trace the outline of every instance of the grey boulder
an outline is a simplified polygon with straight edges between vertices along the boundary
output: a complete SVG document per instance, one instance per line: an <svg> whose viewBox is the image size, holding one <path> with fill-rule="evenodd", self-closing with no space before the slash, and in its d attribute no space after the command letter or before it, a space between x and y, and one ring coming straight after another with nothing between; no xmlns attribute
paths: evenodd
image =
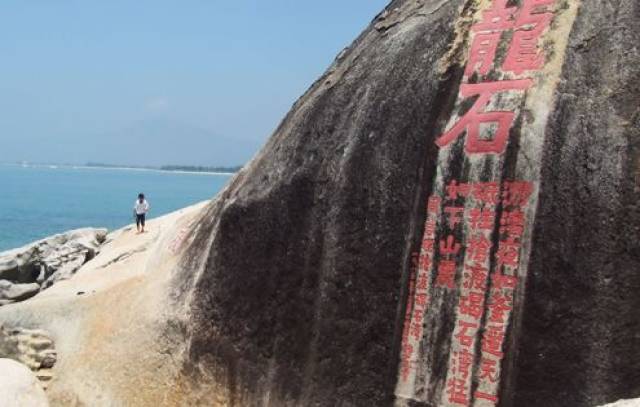
<svg viewBox="0 0 640 407"><path fill-rule="evenodd" d="M5 304L13 302L25 300L37 294L40 290L40 285L36 283L19 284L15 284L7 280L0 280L0 304Z"/></svg>

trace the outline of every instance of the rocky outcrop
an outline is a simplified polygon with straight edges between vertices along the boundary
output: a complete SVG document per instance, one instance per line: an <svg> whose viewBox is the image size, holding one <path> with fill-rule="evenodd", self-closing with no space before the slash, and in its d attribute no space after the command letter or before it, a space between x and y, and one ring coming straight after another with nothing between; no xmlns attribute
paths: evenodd
<svg viewBox="0 0 640 407"><path fill-rule="evenodd" d="M52 406L112 406L217 405L210 401L220 398L212 384L191 382L182 370L186 343L183 324L186 309L171 299L168 286L178 258L192 239L192 222L202 208L201 204L147 222L147 234L138 234L129 227L110 233L96 257L86 263L68 280L60 281L32 298L0 308L0 324L6 328L0 331L0 354L23 362L33 368L37 376L47 388L47 395Z"/></svg>
<svg viewBox="0 0 640 407"><path fill-rule="evenodd" d="M86 228L72 231L50 237L20 248L0 253L0 306L10 303L24 300L62 280L68 279L84 264L96 256L99 251L100 245L105 241L107 234L107 229L94 229Z"/></svg>
<svg viewBox="0 0 640 407"><path fill-rule="evenodd" d="M0 358L0 395L3 407L48 407L49 404L43 389L34 374L25 366L13 360Z"/></svg>

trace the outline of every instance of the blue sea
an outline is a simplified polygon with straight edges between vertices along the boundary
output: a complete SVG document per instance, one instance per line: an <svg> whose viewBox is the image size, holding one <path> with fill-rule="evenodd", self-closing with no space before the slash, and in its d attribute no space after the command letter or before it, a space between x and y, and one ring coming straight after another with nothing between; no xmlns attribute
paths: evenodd
<svg viewBox="0 0 640 407"><path fill-rule="evenodd" d="M151 207L149 218L157 217L195 203L214 197L230 179L231 175L219 174L200 174L168 172L145 170L73 167L0 165L0 251L15 248L50 235L81 227L103 227L113 230L132 223L132 208L138 193L144 192Z"/></svg>

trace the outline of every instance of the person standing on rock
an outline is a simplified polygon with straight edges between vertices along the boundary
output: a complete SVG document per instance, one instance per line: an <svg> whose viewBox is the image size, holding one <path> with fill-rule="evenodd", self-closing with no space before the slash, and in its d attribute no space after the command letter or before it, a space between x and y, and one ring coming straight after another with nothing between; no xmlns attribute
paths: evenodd
<svg viewBox="0 0 640 407"><path fill-rule="evenodd" d="M136 219L136 224L138 233L144 233L146 213L149 211L150 207L143 193L140 193L137 199L134 204L134 215Z"/></svg>

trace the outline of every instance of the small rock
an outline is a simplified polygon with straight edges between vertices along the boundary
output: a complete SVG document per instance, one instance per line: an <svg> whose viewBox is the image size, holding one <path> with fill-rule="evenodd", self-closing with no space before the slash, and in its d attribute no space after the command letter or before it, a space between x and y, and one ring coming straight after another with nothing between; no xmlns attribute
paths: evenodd
<svg viewBox="0 0 640 407"><path fill-rule="evenodd" d="M56 363L57 357L53 341L47 332L42 330L32 330L19 328L11 329L7 329L0 325L0 358L7 358L15 360L29 367L35 371L45 368L50 368Z"/></svg>
<svg viewBox="0 0 640 407"><path fill-rule="evenodd" d="M7 280L0 280L0 300L10 301L12 302L25 300L35 295L40 291L40 287L37 283L23 284L15 284Z"/></svg>

